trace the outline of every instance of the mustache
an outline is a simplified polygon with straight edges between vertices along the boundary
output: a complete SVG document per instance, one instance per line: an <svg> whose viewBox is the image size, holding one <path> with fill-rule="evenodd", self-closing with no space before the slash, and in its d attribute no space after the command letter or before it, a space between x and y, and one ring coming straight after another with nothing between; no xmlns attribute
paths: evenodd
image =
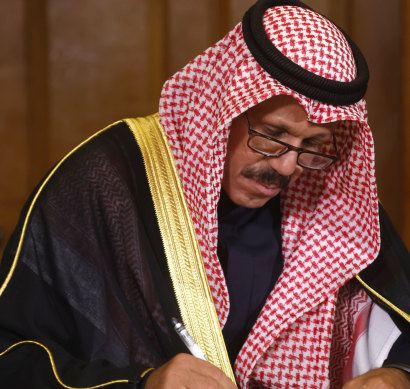
<svg viewBox="0 0 410 389"><path fill-rule="evenodd" d="M249 179L253 179L259 183L269 186L275 186L283 190L287 187L290 181L291 176L284 176L280 175L277 171L273 169L268 167L263 168L259 168L252 166L250 166L245 168L242 172L243 176Z"/></svg>

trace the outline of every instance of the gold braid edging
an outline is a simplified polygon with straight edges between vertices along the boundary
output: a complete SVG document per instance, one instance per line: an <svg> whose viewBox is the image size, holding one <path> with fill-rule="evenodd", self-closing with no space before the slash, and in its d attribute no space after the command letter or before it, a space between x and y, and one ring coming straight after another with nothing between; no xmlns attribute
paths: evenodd
<svg viewBox="0 0 410 389"><path fill-rule="evenodd" d="M389 307L399 315L409 322L410 322L410 315L405 312L392 303L384 297L377 292L377 291L372 288L366 283L363 280L359 275L356 275L356 279L361 283L363 287L369 291Z"/></svg>
<svg viewBox="0 0 410 389"><path fill-rule="evenodd" d="M164 247L171 279L183 322L188 331L204 352L208 360L223 371L235 383L234 376L226 349L200 251L199 245L189 210L184 195L171 150L164 132L159 122L159 115L155 114L144 118L128 119L124 120L130 128L141 150Z"/></svg>

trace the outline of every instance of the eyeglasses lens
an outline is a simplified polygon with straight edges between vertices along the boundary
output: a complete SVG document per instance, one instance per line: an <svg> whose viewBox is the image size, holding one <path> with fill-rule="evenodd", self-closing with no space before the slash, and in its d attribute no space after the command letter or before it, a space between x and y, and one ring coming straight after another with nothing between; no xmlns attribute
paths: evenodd
<svg viewBox="0 0 410 389"><path fill-rule="evenodd" d="M280 155L288 148L272 139L270 140L258 135L254 135L249 138L248 144L251 148L264 154L275 157ZM323 169L331 165L334 161L334 159L319 155L305 152L300 152L298 160L299 164L305 167L315 169ZM314 146L305 150L309 151L318 152L332 156L336 156L333 143L331 142L327 142L318 147Z"/></svg>

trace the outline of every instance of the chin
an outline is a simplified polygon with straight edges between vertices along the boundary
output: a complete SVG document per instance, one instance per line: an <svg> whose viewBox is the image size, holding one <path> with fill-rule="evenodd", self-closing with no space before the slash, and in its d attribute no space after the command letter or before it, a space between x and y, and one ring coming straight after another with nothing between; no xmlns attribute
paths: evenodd
<svg viewBox="0 0 410 389"><path fill-rule="evenodd" d="M235 204L242 207L247 208L259 208L264 206L272 197L263 197L248 195L235 195L231 196L229 193L228 195Z"/></svg>

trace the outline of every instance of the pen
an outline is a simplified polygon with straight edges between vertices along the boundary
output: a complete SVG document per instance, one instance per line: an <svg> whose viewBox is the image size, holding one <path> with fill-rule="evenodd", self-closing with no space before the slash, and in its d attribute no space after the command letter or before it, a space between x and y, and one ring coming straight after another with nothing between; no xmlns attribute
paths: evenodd
<svg viewBox="0 0 410 389"><path fill-rule="evenodd" d="M207 361L207 359L205 355L198 345L191 336L186 329L183 324L178 321L177 319L173 318L171 318L171 320L175 330L179 336L180 338L187 347L192 355L200 359Z"/></svg>

